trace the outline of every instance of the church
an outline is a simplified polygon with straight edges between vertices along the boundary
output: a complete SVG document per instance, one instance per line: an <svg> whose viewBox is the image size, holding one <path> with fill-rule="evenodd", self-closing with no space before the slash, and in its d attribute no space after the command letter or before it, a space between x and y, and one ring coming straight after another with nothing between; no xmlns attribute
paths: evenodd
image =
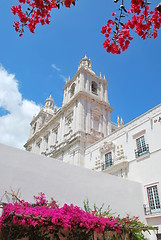
<svg viewBox="0 0 161 240"><path fill-rule="evenodd" d="M27 151L52 158L77 166L117 176L118 177L141 183L142 185L143 204L144 216L148 224L158 227L157 239L161 239L161 145L161 104L160 104L132 121L124 125L122 118L117 120L117 124L111 122L111 113L113 109L109 104L107 88L108 88L108 83L105 76L97 76L93 70L91 61L86 55L81 60L77 71L75 75L67 80L63 88L64 92L62 107L58 110L51 95L46 99L45 106L41 108L40 112L33 119L31 123L31 129L29 138L25 146Z"/></svg>
<svg viewBox="0 0 161 240"><path fill-rule="evenodd" d="M110 105L108 99L107 88L108 84L105 78L100 75L99 78L92 69L91 60L86 56L81 60L77 71L73 78L67 80L64 86L64 95L62 107L59 109L54 105L54 101L50 95L46 100L45 106L41 110L38 115L34 117L31 123L31 130L29 139L25 145L26 150L32 152L59 159L72 164L86 167L85 160L85 151L88 147L109 135L118 127L111 122L110 115L113 110ZM123 124L122 120L120 126L124 125Z"/></svg>

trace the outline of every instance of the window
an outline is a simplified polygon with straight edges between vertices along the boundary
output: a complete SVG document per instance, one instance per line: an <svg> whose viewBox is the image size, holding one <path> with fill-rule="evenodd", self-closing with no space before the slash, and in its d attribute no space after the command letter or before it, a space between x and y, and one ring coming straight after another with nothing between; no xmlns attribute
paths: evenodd
<svg viewBox="0 0 161 240"><path fill-rule="evenodd" d="M72 97L74 95L75 89L75 83L73 83L71 87L70 93L70 97Z"/></svg>
<svg viewBox="0 0 161 240"><path fill-rule="evenodd" d="M92 82L92 93L97 94L97 83L93 81Z"/></svg>
<svg viewBox="0 0 161 240"><path fill-rule="evenodd" d="M148 198L149 202L149 206L152 213L158 211L156 210L160 210L161 208L159 197L157 186L158 185L153 185L155 186L148 187L147 190Z"/></svg>
<svg viewBox="0 0 161 240"><path fill-rule="evenodd" d="M40 146L41 142L38 142L36 145L39 150L40 148Z"/></svg>
<svg viewBox="0 0 161 240"><path fill-rule="evenodd" d="M44 137L44 139L47 145L48 143L48 135Z"/></svg>
<svg viewBox="0 0 161 240"><path fill-rule="evenodd" d="M161 233L158 233L157 236L157 240L161 240Z"/></svg>
<svg viewBox="0 0 161 240"><path fill-rule="evenodd" d="M107 168L111 166L112 164L112 152L108 152L110 153L105 154L105 168Z"/></svg>
<svg viewBox="0 0 161 240"><path fill-rule="evenodd" d="M143 155L148 152L149 152L149 148L148 144L145 144L145 141L144 136L142 136L136 139L137 150L136 148L135 153L136 158L141 156L142 155Z"/></svg>
<svg viewBox="0 0 161 240"><path fill-rule="evenodd" d="M58 131L55 131L55 145L57 143L58 137Z"/></svg>

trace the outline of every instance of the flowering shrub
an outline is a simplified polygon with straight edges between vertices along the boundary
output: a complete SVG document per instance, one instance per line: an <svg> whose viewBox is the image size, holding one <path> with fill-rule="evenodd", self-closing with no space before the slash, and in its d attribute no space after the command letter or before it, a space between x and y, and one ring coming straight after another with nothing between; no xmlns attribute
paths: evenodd
<svg viewBox="0 0 161 240"><path fill-rule="evenodd" d="M81 209L77 206L64 204L64 207L59 207L53 199L49 203L46 199L45 196L42 192L39 196L35 197L37 203L32 204L23 200L16 201L15 203L10 203L6 204L3 210L2 216L0 218L0 239L3 240L9 239L15 240L24 238L37 240L46 239L68 239L72 240L80 239L78 240L98 239L102 239L102 235L106 239L122 239L121 237L126 235L127 239L129 235L131 239L145 239L141 230L146 231L150 228L143 225L136 217L132 218L128 217L121 219L119 217L115 218L111 216L107 216L103 212L100 217L96 211L88 212ZM138 238L141 236L143 238Z"/></svg>

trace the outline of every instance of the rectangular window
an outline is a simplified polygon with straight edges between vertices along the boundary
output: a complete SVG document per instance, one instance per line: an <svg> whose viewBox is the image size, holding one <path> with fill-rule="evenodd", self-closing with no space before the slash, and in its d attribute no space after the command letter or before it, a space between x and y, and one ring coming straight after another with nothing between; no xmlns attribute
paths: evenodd
<svg viewBox="0 0 161 240"><path fill-rule="evenodd" d="M142 136L136 139L137 150L136 148L135 153L136 158L140 156L145 154L145 153L149 152L149 148L148 144L145 143L145 141L144 136Z"/></svg>
<svg viewBox="0 0 161 240"><path fill-rule="evenodd" d="M155 186L149 187L147 189L149 204L149 206L152 213L157 211L161 209L161 207L159 197L157 186L158 185L153 185Z"/></svg>
<svg viewBox="0 0 161 240"><path fill-rule="evenodd" d="M157 240L161 240L161 233L160 233L158 234L157 235Z"/></svg>
<svg viewBox="0 0 161 240"><path fill-rule="evenodd" d="M108 152L110 153L105 154L105 168L107 168L111 166L112 164L112 152Z"/></svg>
<svg viewBox="0 0 161 240"><path fill-rule="evenodd" d="M44 139L46 144L48 144L48 136L45 136Z"/></svg>

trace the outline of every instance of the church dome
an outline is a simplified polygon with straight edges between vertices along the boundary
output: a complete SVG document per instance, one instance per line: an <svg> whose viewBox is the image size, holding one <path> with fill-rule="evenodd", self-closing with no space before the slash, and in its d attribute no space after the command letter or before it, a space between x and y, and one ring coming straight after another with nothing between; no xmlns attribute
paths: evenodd
<svg viewBox="0 0 161 240"><path fill-rule="evenodd" d="M54 104L54 100L51 96L51 93L50 96L46 99L45 104L45 109L52 109L53 111Z"/></svg>

